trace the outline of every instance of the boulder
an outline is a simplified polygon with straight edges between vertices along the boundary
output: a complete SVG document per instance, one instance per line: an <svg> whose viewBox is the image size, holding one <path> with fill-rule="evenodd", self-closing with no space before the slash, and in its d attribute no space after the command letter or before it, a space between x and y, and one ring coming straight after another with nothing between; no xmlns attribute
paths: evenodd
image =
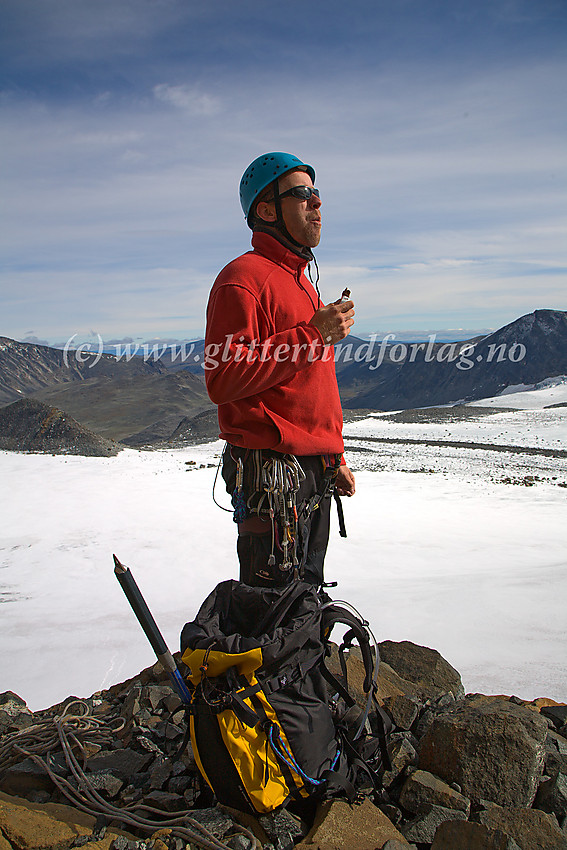
<svg viewBox="0 0 567 850"><path fill-rule="evenodd" d="M282 809L264 816L258 817L258 822L265 832L273 846L279 850L294 850L296 842L301 840L305 833L300 821L285 809Z"/></svg>
<svg viewBox="0 0 567 850"><path fill-rule="evenodd" d="M391 696L384 699L383 705L396 727L400 729L409 730L419 714L419 704L416 699L412 699L404 694Z"/></svg>
<svg viewBox="0 0 567 850"><path fill-rule="evenodd" d="M456 698L464 695L464 690L460 675L440 654L437 650L417 645L409 641L396 642L392 641L384 641L379 644L380 658L394 670L401 678L414 684L419 695L429 699L450 691Z"/></svg>
<svg viewBox="0 0 567 850"><path fill-rule="evenodd" d="M224 810L218 807L193 810L191 814L192 818L197 821L216 838L223 841L225 835L234 829L234 822Z"/></svg>
<svg viewBox="0 0 567 850"><path fill-rule="evenodd" d="M390 756L391 766L391 770L384 772L382 779L383 783L386 788L390 787L392 784L404 770L407 767L417 764L418 756L416 751L410 740L404 737L396 737L389 743L387 748Z"/></svg>
<svg viewBox="0 0 567 850"><path fill-rule="evenodd" d="M551 705L542 706L540 710L541 714L550 719L558 730L567 722L567 705L561 704L557 704Z"/></svg>
<svg viewBox="0 0 567 850"><path fill-rule="evenodd" d="M555 776L542 782L538 790L534 804L535 807L549 813L554 813L561 822L567 815L567 775L559 771Z"/></svg>
<svg viewBox="0 0 567 850"><path fill-rule="evenodd" d="M509 836L499 830L491 829L481 824L462 821L447 821L439 825L431 846L431 850L519 850L518 844Z"/></svg>
<svg viewBox="0 0 567 850"><path fill-rule="evenodd" d="M32 792L46 791L51 793L54 789L54 783L42 767L30 758L25 758L20 762L12 765L4 771L0 780L0 790L12 796L20 797L27 796ZM51 759L51 768L54 774L61 776L67 776L67 770L62 753L56 753Z"/></svg>
<svg viewBox="0 0 567 850"><path fill-rule="evenodd" d="M416 817L402 828L402 832L408 841L412 841L418 843L426 843L430 844L433 840L439 826L444 822L450 820L458 820L467 821L467 813L458 810L435 805L423 805L418 812Z"/></svg>
<svg viewBox="0 0 567 850"><path fill-rule="evenodd" d="M0 834L5 840L6 850L13 848L20 850L67 850L78 836L92 836L95 821L93 817L68 806L54 805L39 806L17 797L12 797L0 792ZM120 835L135 841L134 836L124 831L112 828L107 830L104 838L86 845L93 850L108 850L115 839Z"/></svg>
<svg viewBox="0 0 567 850"><path fill-rule="evenodd" d="M88 770L92 772L106 771L110 771L127 781L132 775L143 772L147 769L152 760L152 756L149 752L144 754L136 751L130 748L125 748L111 751L102 751L87 762Z"/></svg>
<svg viewBox="0 0 567 850"><path fill-rule="evenodd" d="M352 806L345 802L337 800L326 802L320 805L312 828L304 840L296 846L296 850L367 850L382 850L387 841L395 839L400 843L402 848L408 848L409 844L387 817L367 799L362 804Z"/></svg>
<svg viewBox="0 0 567 850"><path fill-rule="evenodd" d="M483 799L505 806L530 806L533 802L543 770L547 722L535 712L502 699L484 700L473 697L462 702L436 718L422 739L419 758L419 767L438 776L450 784L457 783L465 796L478 800Z"/></svg>
<svg viewBox="0 0 567 850"><path fill-rule="evenodd" d="M555 817L547 813L534 809L523 807L518 807L506 809L499 806L491 806L485 810L473 816L473 820L495 830L499 830L512 837L516 842L521 850L567 850L567 837L561 830Z"/></svg>
<svg viewBox="0 0 567 850"><path fill-rule="evenodd" d="M12 691L7 691L0 694L0 710L4 711L8 715L13 717L19 714L24 713L31 714L31 712L24 700Z"/></svg>
<svg viewBox="0 0 567 850"><path fill-rule="evenodd" d="M468 816L470 811L470 803L468 799L432 774L421 770L416 770L407 779L402 789L399 800L400 804L409 812L416 813L425 804L441 806L462 811Z"/></svg>

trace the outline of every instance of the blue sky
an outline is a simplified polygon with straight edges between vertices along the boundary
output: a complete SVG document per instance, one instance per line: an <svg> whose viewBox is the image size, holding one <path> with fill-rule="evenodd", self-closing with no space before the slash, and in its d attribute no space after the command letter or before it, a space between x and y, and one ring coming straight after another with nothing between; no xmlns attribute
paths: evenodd
<svg viewBox="0 0 567 850"><path fill-rule="evenodd" d="M323 200L324 232L317 252L323 300L332 301L349 285L357 306L356 333L452 328L497 328L537 308L567 309L565 217L567 45L567 5L561 0L389 0L276 4L247 0L5 0L0 5L0 86L2 170L2 255L0 335L58 342L99 332L105 339L189 338L202 335L208 290L221 266L249 247L249 234L238 203L239 178L251 159L268 150L288 150L314 165Z"/></svg>

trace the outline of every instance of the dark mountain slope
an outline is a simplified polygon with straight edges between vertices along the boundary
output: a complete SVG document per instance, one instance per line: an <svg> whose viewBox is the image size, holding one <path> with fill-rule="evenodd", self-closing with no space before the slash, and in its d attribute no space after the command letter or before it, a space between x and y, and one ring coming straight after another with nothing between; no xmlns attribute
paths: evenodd
<svg viewBox="0 0 567 850"><path fill-rule="evenodd" d="M116 455L121 448L113 441L104 439L81 425L65 413L36 400L27 398L0 408L0 450L19 451L88 456L107 456Z"/></svg>
<svg viewBox="0 0 567 850"><path fill-rule="evenodd" d="M164 374L167 370L158 362L149 361L145 363L142 357L118 361L111 355L103 354L100 358L95 354L68 352L50 347L28 343L23 343L4 337L0 337L0 405L31 395L38 390L55 385L101 377L116 379L127 376Z"/></svg>
<svg viewBox="0 0 567 850"><path fill-rule="evenodd" d="M203 383L195 376L185 370L174 373L137 375L116 379L105 377L89 379L83 382L61 385L36 392L35 397L63 409L78 420L101 435L133 444L148 443L167 437L172 433L184 416L193 415L211 406ZM147 431L146 439L130 440L133 436Z"/></svg>
<svg viewBox="0 0 567 850"><path fill-rule="evenodd" d="M27 397L34 397L65 412L88 428L110 439L123 440L147 431L148 438L133 443L149 442L169 436L183 417L193 415L211 406L202 380L186 370L171 372L159 361L144 361L143 357L119 360L112 356L62 351L44 346L18 342L0 336L0 405Z"/></svg>

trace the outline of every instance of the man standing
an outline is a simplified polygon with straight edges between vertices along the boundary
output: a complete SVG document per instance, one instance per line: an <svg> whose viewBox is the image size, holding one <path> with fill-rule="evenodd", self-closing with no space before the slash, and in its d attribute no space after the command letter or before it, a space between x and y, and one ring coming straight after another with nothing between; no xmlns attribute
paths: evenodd
<svg viewBox="0 0 567 850"><path fill-rule="evenodd" d="M325 306L304 272L321 237L321 202L313 168L289 153L273 152L257 158L244 172L240 186L240 201L252 234L252 250L231 262L219 273L210 294L207 315L205 375L209 396L218 406L220 436L228 442L223 457L223 476L233 500L238 531L237 547L241 581L258 586L280 586L297 577L316 585L323 583L323 563L328 542L331 493L333 485L338 495L354 495L354 477L343 460L342 417L332 346L347 336L354 321L354 302L343 299Z"/></svg>

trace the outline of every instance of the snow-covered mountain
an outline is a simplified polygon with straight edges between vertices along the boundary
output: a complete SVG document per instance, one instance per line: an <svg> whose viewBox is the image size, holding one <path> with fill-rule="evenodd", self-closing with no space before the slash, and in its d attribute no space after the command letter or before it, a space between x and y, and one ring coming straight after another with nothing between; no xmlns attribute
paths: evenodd
<svg viewBox="0 0 567 850"><path fill-rule="evenodd" d="M547 378L567 373L567 312L552 310L537 310L486 336L463 343L390 343L367 361L354 363L339 374L339 380L346 408L383 410L404 409L467 401L497 395L510 385L533 385Z"/></svg>

